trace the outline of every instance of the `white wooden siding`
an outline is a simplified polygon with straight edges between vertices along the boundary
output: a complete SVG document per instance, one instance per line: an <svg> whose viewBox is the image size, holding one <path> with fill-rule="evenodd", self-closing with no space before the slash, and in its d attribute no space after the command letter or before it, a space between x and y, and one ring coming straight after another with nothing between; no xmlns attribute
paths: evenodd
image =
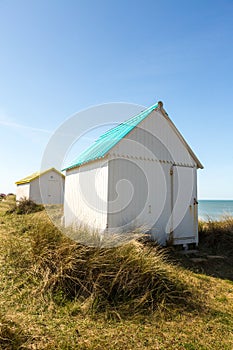
<svg viewBox="0 0 233 350"><path fill-rule="evenodd" d="M168 237L166 230L168 220L170 216L171 200L168 188L170 180L170 166L167 164L161 164L157 162L137 159L133 161L119 158L109 161L109 208L108 225L110 229L126 231L132 229L139 228L145 232L149 231L153 238L161 244L165 244Z"/></svg>
<svg viewBox="0 0 233 350"><path fill-rule="evenodd" d="M104 230L107 224L107 206L108 184L108 163L105 161L96 161L74 169L68 170L66 175L65 190L64 212L65 222L65 226L75 225L79 226L80 225L88 226L93 229Z"/></svg>
<svg viewBox="0 0 233 350"><path fill-rule="evenodd" d="M30 184L28 183L24 184L17 185L16 192L16 199L17 201L21 199L26 198L28 199L30 194Z"/></svg>

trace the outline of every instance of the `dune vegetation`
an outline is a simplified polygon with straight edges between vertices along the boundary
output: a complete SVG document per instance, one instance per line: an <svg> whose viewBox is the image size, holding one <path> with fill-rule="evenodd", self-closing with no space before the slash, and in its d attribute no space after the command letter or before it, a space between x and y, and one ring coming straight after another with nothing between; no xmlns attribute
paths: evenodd
<svg viewBox="0 0 233 350"><path fill-rule="evenodd" d="M137 236L130 241L112 248L90 246L75 242L59 231L50 221L45 211L40 208L31 212L26 205L26 213L17 212L13 197L0 202L0 349L122 349L185 349L190 350L203 349L233 349L233 343L233 253L233 218L226 218L221 222L199 223L200 243L199 252L182 253L173 248L162 248L153 243L144 242L142 238Z"/></svg>

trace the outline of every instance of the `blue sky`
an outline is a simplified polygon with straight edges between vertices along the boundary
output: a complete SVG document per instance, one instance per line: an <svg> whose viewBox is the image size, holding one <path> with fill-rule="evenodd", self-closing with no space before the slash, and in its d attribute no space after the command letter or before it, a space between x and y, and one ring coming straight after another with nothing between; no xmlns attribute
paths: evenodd
<svg viewBox="0 0 233 350"><path fill-rule="evenodd" d="M233 199L233 137L233 114L232 110L233 88L233 0L196 0L122 1L100 0L96 1L20 0L0 0L0 126L1 130L0 145L1 149L0 158L1 163L0 192L15 192L14 182L40 168L41 158L47 143L52 134L68 117L81 110L97 104L112 102L126 102L149 106L161 99L169 115L206 168L199 171L199 197L205 199Z"/></svg>

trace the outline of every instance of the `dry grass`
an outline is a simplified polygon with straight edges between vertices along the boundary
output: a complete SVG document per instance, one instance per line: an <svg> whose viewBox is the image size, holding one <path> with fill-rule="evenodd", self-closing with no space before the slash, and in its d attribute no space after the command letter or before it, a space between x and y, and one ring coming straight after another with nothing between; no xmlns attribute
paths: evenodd
<svg viewBox="0 0 233 350"><path fill-rule="evenodd" d="M183 281L177 278L178 269L167 263L163 251L156 247L148 247L135 240L113 248L107 248L91 247L73 242L67 237L62 234L48 220L42 221L40 217L34 220L33 225L25 221L22 230L13 233L4 243L2 247L9 262L21 275L25 274L25 279L35 281L34 294L39 295L50 295L56 302L61 304L69 300L81 300L82 307L93 313L99 311L116 315L120 318L138 313L152 314L156 309L169 305L184 305L191 301L191 292Z"/></svg>
<svg viewBox="0 0 233 350"><path fill-rule="evenodd" d="M233 218L225 216L221 221L216 221L210 220L207 222L199 222L199 232L200 244L205 247L211 250L215 254L226 254L233 257Z"/></svg>
<svg viewBox="0 0 233 350"><path fill-rule="evenodd" d="M5 350L18 350L22 348L28 341L28 338L24 335L22 330L20 326L15 322L11 320L7 319L3 318L5 317L0 316L0 349Z"/></svg>
<svg viewBox="0 0 233 350"><path fill-rule="evenodd" d="M162 250L134 241L123 246L105 249L84 246L71 241L50 224L45 212L25 215L4 215L8 205L1 202L0 209L0 280L0 349L87 349L112 349L116 350L139 349L210 350L233 349L233 282L215 278L202 274L197 274L169 263Z"/></svg>

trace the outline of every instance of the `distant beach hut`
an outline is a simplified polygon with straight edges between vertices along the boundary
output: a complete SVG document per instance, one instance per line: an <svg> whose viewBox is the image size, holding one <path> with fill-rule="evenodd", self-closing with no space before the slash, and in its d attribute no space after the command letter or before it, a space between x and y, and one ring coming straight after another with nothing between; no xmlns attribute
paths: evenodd
<svg viewBox="0 0 233 350"><path fill-rule="evenodd" d="M34 200L33 201L38 204L62 204L64 200L64 184L65 176L53 167L49 169L41 172L36 172L16 182L17 187L16 192L16 200L19 200L23 198Z"/></svg>
<svg viewBox="0 0 233 350"><path fill-rule="evenodd" d="M203 166L175 126L164 109L161 101L106 132L76 159L72 164L65 168L66 172L64 202L64 226L87 225L100 231L117 232L125 231L137 228L149 233L154 240L163 245L170 244L198 244L197 179L197 169Z"/></svg>

